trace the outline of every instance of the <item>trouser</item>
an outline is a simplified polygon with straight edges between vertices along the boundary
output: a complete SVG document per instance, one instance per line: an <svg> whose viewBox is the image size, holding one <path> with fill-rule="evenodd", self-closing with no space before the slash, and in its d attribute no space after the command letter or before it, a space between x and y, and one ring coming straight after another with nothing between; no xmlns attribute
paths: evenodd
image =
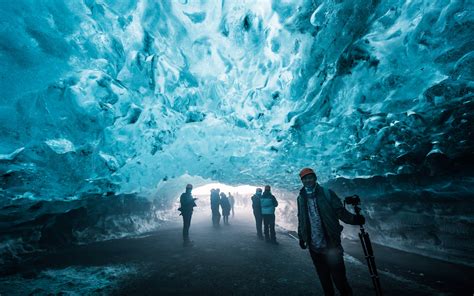
<svg viewBox="0 0 474 296"><path fill-rule="evenodd" d="M185 241L189 241L189 230L191 222L192 212L186 213L188 212L184 212L183 214L182 212L183 220L183 240Z"/></svg>
<svg viewBox="0 0 474 296"><path fill-rule="evenodd" d="M258 237L263 237L262 232L262 215L258 213L254 213L254 217L255 217L257 233Z"/></svg>
<svg viewBox="0 0 474 296"><path fill-rule="evenodd" d="M264 227L264 231L265 239L274 241L276 240L275 227L275 215L273 214L264 214L263 217Z"/></svg>
<svg viewBox="0 0 474 296"><path fill-rule="evenodd" d="M326 296L332 296L336 294L333 287L333 283L339 291L341 296L352 295L352 290L346 277L346 272L343 257L343 250L337 249L329 249L322 253L317 253L310 249L310 254L318 275L320 281Z"/></svg>
<svg viewBox="0 0 474 296"><path fill-rule="evenodd" d="M219 226L220 222L221 215L220 214L219 210L212 210L212 220L213 226Z"/></svg>

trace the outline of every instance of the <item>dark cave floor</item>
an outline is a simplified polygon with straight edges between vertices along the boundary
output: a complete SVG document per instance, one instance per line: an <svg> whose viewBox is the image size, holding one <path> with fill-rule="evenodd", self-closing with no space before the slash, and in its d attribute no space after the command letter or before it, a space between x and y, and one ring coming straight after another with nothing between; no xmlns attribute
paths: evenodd
<svg viewBox="0 0 474 296"><path fill-rule="evenodd" d="M20 266L16 266L10 276L16 277L16 281L1 280L0 294L15 294L46 295L51 292L60 293L135 295L324 295L307 251L300 249L296 240L285 230L279 229L276 235L280 245L271 245L257 239L251 215L238 214L230 220L231 225L213 229L209 218L197 212L191 224L190 235L195 244L191 247L182 247L181 225L175 221L155 232L132 238L119 239L62 249L55 252L37 254L29 258ZM474 268L449 263L376 245L374 250L384 295L472 295L474 291ZM359 241L344 241L347 274L355 295L375 295ZM47 284L64 275L51 273L52 270L68 270L70 281L60 285ZM130 272L107 273L114 266ZM26 285L15 288L14 283L22 282ZM76 273L70 276L71 267Z"/></svg>

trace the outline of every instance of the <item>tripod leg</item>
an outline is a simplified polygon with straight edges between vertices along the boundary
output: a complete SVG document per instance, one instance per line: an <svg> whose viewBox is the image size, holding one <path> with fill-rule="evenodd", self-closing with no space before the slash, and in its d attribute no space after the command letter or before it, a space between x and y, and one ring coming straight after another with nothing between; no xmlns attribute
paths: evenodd
<svg viewBox="0 0 474 296"><path fill-rule="evenodd" d="M366 243L365 236L364 238L365 233L359 233L359 237L361 241L362 246L366 260L367 260L367 265L369 270L369 274L373 283L374 287L376 290L377 292L377 284L375 280L372 262L371 262Z"/></svg>
<svg viewBox="0 0 474 296"><path fill-rule="evenodd" d="M371 272L371 275L375 290L376 290L376 295L382 295L382 293L380 281L377 270L374 257L373 250L370 239L368 233L362 233L364 234L360 234L361 240L362 238L364 242L363 245L365 246L366 252L366 256L369 267L369 271Z"/></svg>

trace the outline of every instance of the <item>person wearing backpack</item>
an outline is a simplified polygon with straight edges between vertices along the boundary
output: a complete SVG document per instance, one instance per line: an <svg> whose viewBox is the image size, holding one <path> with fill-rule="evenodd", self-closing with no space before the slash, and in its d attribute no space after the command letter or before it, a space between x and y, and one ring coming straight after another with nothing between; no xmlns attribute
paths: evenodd
<svg viewBox="0 0 474 296"><path fill-rule="evenodd" d="M194 243L189 239L189 230L191 222L191 218L193 213L193 209L196 205L195 200L198 198L193 198L191 192L193 187L191 184L187 184L185 192L181 194L180 199L180 208L178 209L183 217L183 246L189 246Z"/></svg>
<svg viewBox="0 0 474 296"><path fill-rule="evenodd" d="M271 187L268 185L266 185L263 193L260 199L261 209L262 216L264 225L264 231L265 241L274 244L278 244L276 240L275 225L275 208L279 205L275 197L271 192Z"/></svg>
<svg viewBox="0 0 474 296"><path fill-rule="evenodd" d="M308 249L325 294L326 295L334 295L333 281L341 295L352 295L352 290L348 282L343 257L343 249L341 245L341 232L343 228L339 223L340 220L348 224L357 225L363 225L366 219L361 215L355 215L346 210L343 206L338 196L331 190L321 187L317 182L317 177L314 171L310 168L304 168L299 175L303 185L297 198L298 218L298 230L299 244L302 249Z"/></svg>

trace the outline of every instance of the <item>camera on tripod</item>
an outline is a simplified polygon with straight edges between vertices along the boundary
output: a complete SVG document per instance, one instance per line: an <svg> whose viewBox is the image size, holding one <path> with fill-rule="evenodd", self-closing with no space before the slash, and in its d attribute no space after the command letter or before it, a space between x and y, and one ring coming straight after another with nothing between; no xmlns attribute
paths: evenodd
<svg viewBox="0 0 474 296"><path fill-rule="evenodd" d="M368 265L370 275L376 292L376 296L382 296L382 291L378 274L375 262L372 245L370 240L369 235L365 230L363 226L365 219L362 219L362 222L360 222L360 231L359 236L362 246ZM360 214L361 209L359 206L361 201L358 195L353 195L344 198L344 207L347 205L353 205L356 217L364 218Z"/></svg>
<svg viewBox="0 0 474 296"><path fill-rule="evenodd" d="M360 204L360 199L358 195L352 195L354 196L349 196L344 199L344 203L350 205L356 206Z"/></svg>

